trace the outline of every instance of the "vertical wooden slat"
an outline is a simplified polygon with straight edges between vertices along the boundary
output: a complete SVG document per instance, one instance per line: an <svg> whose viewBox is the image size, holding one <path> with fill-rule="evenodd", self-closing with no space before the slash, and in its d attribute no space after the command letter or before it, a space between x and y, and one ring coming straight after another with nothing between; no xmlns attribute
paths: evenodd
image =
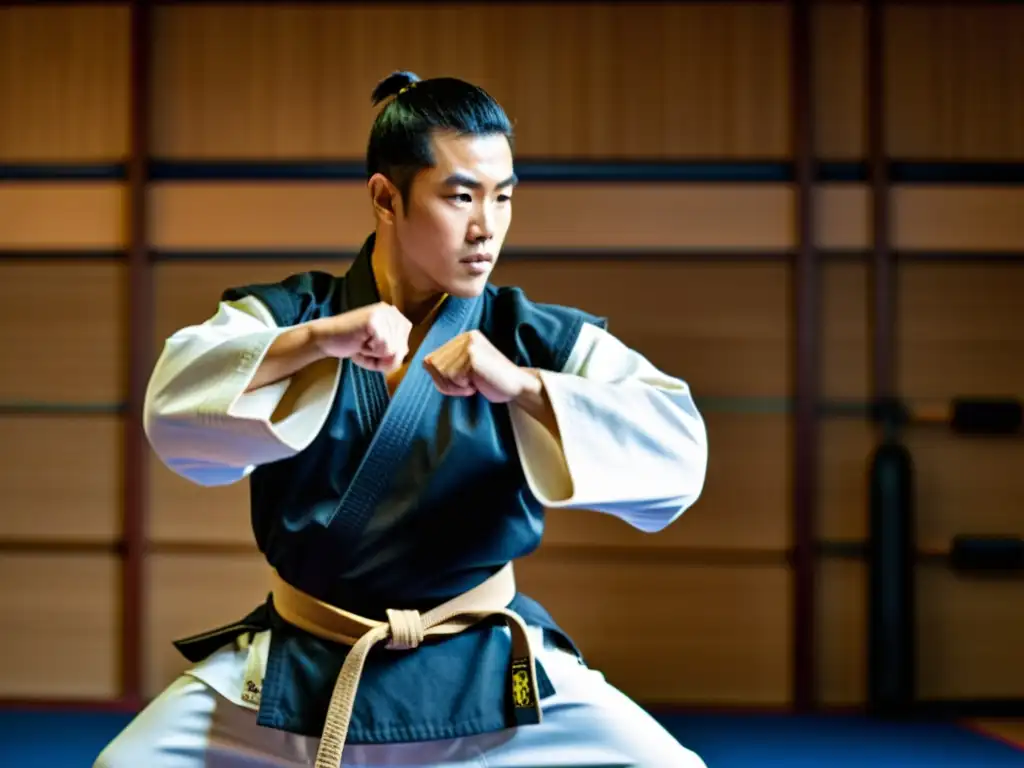
<svg viewBox="0 0 1024 768"><path fill-rule="evenodd" d="M794 288L795 368L795 418L793 504L793 582L794 586L793 621L793 704L800 711L813 709L816 701L815 620L815 563L814 552L817 487L819 356L819 315L820 279L813 235L816 229L814 221L815 139L812 72L811 0L792 0L792 68L791 75L793 148L797 183L797 247L793 272Z"/></svg>
<svg viewBox="0 0 1024 768"><path fill-rule="evenodd" d="M124 421L124 468L122 601L122 694L127 702L142 703L142 608L144 597L145 507L148 497L148 448L144 431L142 412L147 383L152 335L152 298L151 273L148 255L146 210L149 149L151 11L147 0L131 0L131 56L130 153L128 165L129 202L128 263L128 372L127 405Z"/></svg>
<svg viewBox="0 0 1024 768"><path fill-rule="evenodd" d="M885 106L886 77L884 55L884 19L886 11L884 0L868 0L866 10L867 55L865 84L866 88L867 125L872 218L872 395L876 398L887 398L895 395L895 336L896 330L894 276L890 239L890 215Z"/></svg>

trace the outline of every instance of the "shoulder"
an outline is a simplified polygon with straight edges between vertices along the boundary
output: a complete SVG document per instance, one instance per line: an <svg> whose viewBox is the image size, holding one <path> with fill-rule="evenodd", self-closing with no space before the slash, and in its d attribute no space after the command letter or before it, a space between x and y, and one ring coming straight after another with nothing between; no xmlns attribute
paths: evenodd
<svg viewBox="0 0 1024 768"><path fill-rule="evenodd" d="M607 326L607 319L575 307L534 301L521 288L488 286L485 296L482 330L503 353L519 365L554 370L562 370L571 356L584 327L591 326L604 330Z"/></svg>
<svg viewBox="0 0 1024 768"><path fill-rule="evenodd" d="M231 287L223 292L221 301L237 301L246 297L254 297L267 307L279 327L294 325L317 317L336 312L340 298L344 278L320 271L308 271L292 274L277 282L255 283Z"/></svg>

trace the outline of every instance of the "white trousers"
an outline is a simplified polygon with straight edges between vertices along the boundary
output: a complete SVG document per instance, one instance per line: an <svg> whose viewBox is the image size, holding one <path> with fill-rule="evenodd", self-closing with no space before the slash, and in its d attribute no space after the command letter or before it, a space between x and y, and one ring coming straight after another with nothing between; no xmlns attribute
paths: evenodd
<svg viewBox="0 0 1024 768"><path fill-rule="evenodd" d="M342 766L413 766L443 768L706 768L702 759L679 744L656 720L607 682L601 674L580 664L576 658L535 636L537 654L558 692L544 702L542 723L488 734L439 741L377 745L347 745ZM233 704L200 679L187 673L178 679L138 715L101 753L93 768L290 768L313 765L319 740L257 726L255 712ZM245 666L247 656L243 651L230 651L240 668Z"/></svg>

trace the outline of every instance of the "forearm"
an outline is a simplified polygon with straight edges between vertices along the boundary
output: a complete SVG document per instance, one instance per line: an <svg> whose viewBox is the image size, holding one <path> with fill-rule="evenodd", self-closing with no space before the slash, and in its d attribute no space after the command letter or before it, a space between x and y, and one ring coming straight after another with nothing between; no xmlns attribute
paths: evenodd
<svg viewBox="0 0 1024 768"><path fill-rule="evenodd" d="M516 405L547 429L553 439L560 442L559 431L553 408L545 389L540 373L534 369L522 369L528 376L525 388L514 401Z"/></svg>
<svg viewBox="0 0 1024 768"><path fill-rule="evenodd" d="M529 483L544 503L548 503L570 499L574 492L572 476L566 461L564 449L555 411L539 371L534 369L521 369L530 375L523 391L512 402L512 420L518 448Z"/></svg>
<svg viewBox="0 0 1024 768"><path fill-rule="evenodd" d="M315 321L296 326L278 336L271 345L246 389L249 392L288 378L305 368L325 359L325 355L317 341Z"/></svg>

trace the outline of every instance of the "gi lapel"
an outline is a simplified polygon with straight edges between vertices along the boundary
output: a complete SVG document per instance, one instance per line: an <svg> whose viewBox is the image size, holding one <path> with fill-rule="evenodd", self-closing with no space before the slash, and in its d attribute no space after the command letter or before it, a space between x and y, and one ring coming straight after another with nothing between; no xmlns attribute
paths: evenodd
<svg viewBox="0 0 1024 768"><path fill-rule="evenodd" d="M346 375L351 377L358 404L356 409L364 443L369 441L377 429L388 406L389 395L385 378L382 373L366 370L345 360ZM378 292L372 269L371 259L376 235L370 234L345 277L345 287L343 292L341 311L347 312L381 301Z"/></svg>
<svg viewBox="0 0 1024 768"><path fill-rule="evenodd" d="M394 467L399 466L406 457L423 416L438 409L443 396L437 390L430 376L423 368L423 358L459 334L478 325L482 298L464 299L449 297L440 308L431 327L410 363L407 372L388 403L385 379L381 374L363 371L353 364L350 371L360 379L369 374L379 379L379 386L384 387L384 410L366 452L339 505L328 522L328 527L343 542L353 542L363 530L388 487Z"/></svg>

